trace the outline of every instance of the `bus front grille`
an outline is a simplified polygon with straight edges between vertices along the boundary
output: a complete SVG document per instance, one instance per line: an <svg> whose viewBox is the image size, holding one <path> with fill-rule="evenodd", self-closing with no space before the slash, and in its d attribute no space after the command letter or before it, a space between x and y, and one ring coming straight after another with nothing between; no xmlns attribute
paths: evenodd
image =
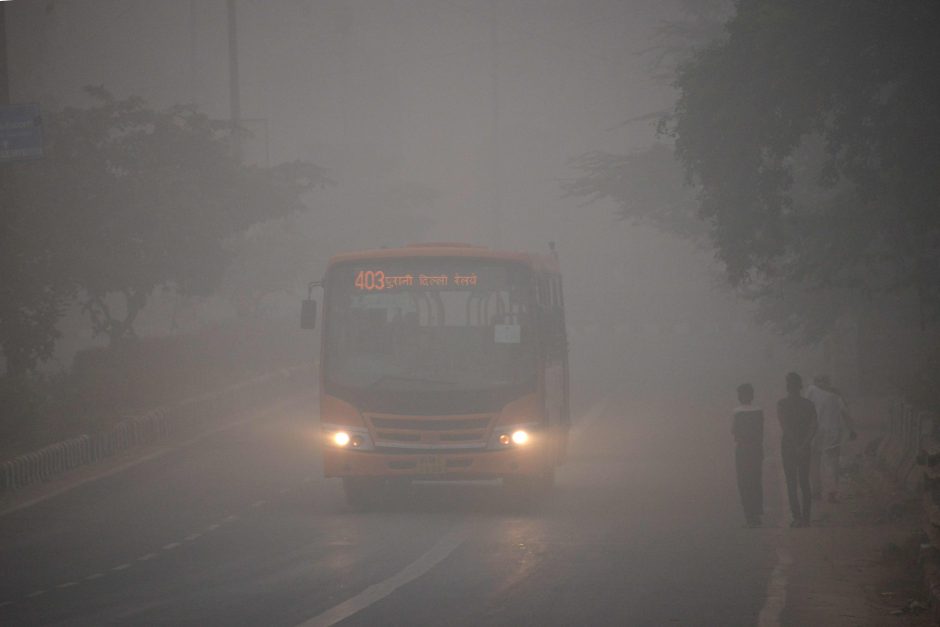
<svg viewBox="0 0 940 627"><path fill-rule="evenodd" d="M365 415L370 431L374 434L376 447L420 449L485 449L493 416L489 415L480 415L453 417L426 417L379 415Z"/></svg>

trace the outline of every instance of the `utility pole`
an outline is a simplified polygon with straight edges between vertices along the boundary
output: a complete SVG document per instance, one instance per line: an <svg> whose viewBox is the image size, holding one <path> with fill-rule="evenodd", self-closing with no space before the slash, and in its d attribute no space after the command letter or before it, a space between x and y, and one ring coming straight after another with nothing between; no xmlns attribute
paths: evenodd
<svg viewBox="0 0 940 627"><path fill-rule="evenodd" d="M0 2L0 106L6 105L10 104L9 79L6 28L6 8L5 3Z"/></svg>
<svg viewBox="0 0 940 627"><path fill-rule="evenodd" d="M501 246L501 212L502 214L500 184L501 180L499 139L500 123L499 72L499 61L498 0L491 0L491 30L490 34L491 54L491 145L490 149L491 171L490 177L493 227L493 247L498 250Z"/></svg>
<svg viewBox="0 0 940 627"><path fill-rule="evenodd" d="M6 3L0 1L0 107L10 105L7 40L6 31ZM14 202L11 196L11 191L7 189L8 181L2 164L0 164L0 217L3 221L0 226L4 240L8 236L6 224L12 216L12 211ZM10 360L6 359L5 372L10 373Z"/></svg>
<svg viewBox="0 0 940 627"><path fill-rule="evenodd" d="M190 96L193 107L199 104L197 94L198 90L197 53L197 19L196 0L190 0L189 13L189 64Z"/></svg>
<svg viewBox="0 0 940 627"><path fill-rule="evenodd" d="M229 71L230 119L232 134L231 138L234 152L237 159L241 161L242 155L240 129L241 114L239 81L236 0L226 0L228 23L228 51Z"/></svg>

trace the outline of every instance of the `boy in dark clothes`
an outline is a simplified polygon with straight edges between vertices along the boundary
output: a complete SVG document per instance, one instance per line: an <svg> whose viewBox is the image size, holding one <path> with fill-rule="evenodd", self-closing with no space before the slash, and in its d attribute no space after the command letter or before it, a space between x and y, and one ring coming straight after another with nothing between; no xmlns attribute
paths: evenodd
<svg viewBox="0 0 940 627"><path fill-rule="evenodd" d="M750 384L744 383L737 388L737 395L740 405L734 410L732 432L736 443L735 458L737 474L737 482L742 505L748 527L760 527L763 510L762 472L763 454L763 413L761 409L752 405L754 390Z"/></svg>
<svg viewBox="0 0 940 627"><path fill-rule="evenodd" d="M793 519L791 527L804 527L810 525L812 500L810 480L811 444L818 428L816 409L812 402L801 395L803 385L801 376L792 371L786 378L787 397L778 402L778 418L782 432L781 455L787 486L789 502ZM801 504L799 491L803 497Z"/></svg>

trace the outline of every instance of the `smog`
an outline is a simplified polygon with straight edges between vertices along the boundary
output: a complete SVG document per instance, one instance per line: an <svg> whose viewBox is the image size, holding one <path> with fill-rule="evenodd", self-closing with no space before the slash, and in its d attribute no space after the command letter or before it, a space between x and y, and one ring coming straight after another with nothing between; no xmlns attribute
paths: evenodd
<svg viewBox="0 0 940 627"><path fill-rule="evenodd" d="M0 622L6 625L886 625L929 625L937 615L938 413L940 226L937 216L940 116L940 8L928 0L864 3L728 0L10 0L0 2L0 564Z"/></svg>

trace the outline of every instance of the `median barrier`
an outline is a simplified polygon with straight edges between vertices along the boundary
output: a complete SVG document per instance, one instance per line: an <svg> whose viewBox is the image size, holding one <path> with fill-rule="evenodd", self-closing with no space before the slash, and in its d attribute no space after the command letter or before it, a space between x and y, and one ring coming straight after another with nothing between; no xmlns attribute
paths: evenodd
<svg viewBox="0 0 940 627"><path fill-rule="evenodd" d="M301 383L309 386L311 378L309 365L300 365L282 369L238 383L217 391L151 410L142 415L127 417L103 431L92 434L87 434L52 444L37 450L22 454L0 465L0 493L9 493L38 482L47 480L72 469L104 459L134 447L153 443L170 437L197 432L209 420L217 420L220 416L235 415L254 409L278 395L297 389Z"/></svg>

